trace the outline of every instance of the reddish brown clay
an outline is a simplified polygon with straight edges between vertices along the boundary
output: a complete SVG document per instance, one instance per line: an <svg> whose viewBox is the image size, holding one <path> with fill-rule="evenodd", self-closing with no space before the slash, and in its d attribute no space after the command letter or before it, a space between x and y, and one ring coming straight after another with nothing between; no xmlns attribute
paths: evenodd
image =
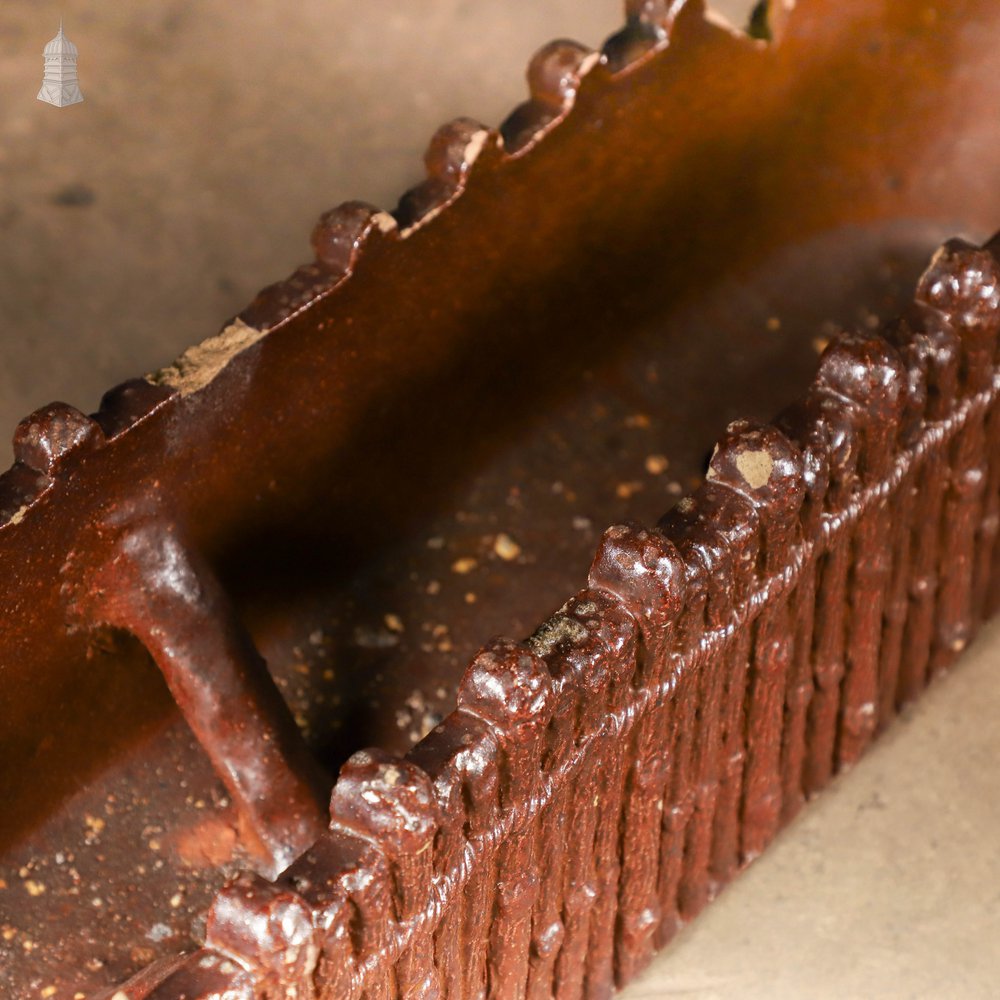
<svg viewBox="0 0 1000 1000"><path fill-rule="evenodd" d="M529 67L529 97L497 131L463 118L440 129L426 154L427 176L391 214L354 202L325 213L313 233L315 260L261 293L225 330L162 371L112 390L91 418L59 403L31 415L15 433L16 464L0 477L0 581L4 814L0 831L15 872L67 856L59 824L82 826L65 804L71 793L99 803L69 852L120 893L104 941L65 928L95 921L33 877L0 902L13 994L51 968L59 989L119 989L129 999L607 996L704 905L957 654L1000 600L997 244L946 243L910 293L915 261L956 224L982 236L1000 217L996 5L964 0L934 20L908 2L772 5L772 46L724 29L693 1L628 3L626 24L598 54L568 41L545 46ZM208 803L242 853L197 872L181 893L170 884L206 825L191 817ZM597 544L587 586L522 642L496 638L469 655L496 626L522 634L579 581ZM832 339L805 394L769 425L758 420L807 385L817 336ZM327 818L317 756L339 772ZM746 407L759 419L731 422L703 472L710 435ZM200 918L189 932L161 923L167 909ZM48 949L40 965L14 907ZM121 773L128 809L102 782ZM164 747L178 760L176 780L159 769ZM166 940L148 950L132 919ZM313 672L305 646L336 665ZM502 527L523 512L517 542Z"/></svg>

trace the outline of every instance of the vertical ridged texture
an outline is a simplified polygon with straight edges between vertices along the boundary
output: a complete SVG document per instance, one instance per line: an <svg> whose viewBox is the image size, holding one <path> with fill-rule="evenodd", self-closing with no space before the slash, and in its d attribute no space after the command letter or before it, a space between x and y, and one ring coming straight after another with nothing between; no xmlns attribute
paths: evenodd
<svg viewBox="0 0 1000 1000"><path fill-rule="evenodd" d="M332 794L331 829L275 882L244 874L219 893L207 922L206 973L257 999L327 1000L364 997L605 998L766 845L807 799L862 753L877 732L949 662L998 600L1000 457L997 356L1000 272L994 253L952 241L937 254L920 282L913 305L884 335L846 333L833 338L809 392L771 424L731 423L710 460L705 483L651 529L621 524L606 531L590 571L589 584L522 643L496 639L476 654L459 687L458 708L402 760L367 750L349 759ZM134 996L177 1000L164 984L178 982L200 999L192 960L179 960ZM24 437L21 462L44 473L47 451ZM59 414L74 447L93 433L79 416Z"/></svg>
<svg viewBox="0 0 1000 1000"><path fill-rule="evenodd" d="M890 503L889 546L890 569L883 610L883 626L879 653L878 676L877 732L881 732L894 719L899 706L899 690L903 656L904 635L908 618L913 558L911 539L915 530L920 466L912 463L903 469L899 484ZM898 447L903 451L919 442L928 400L925 366L921 363L919 350L906 320L899 320L886 331L887 338L898 351L903 363L907 381L899 427Z"/></svg>
<svg viewBox="0 0 1000 1000"><path fill-rule="evenodd" d="M934 618L941 550L941 519L948 474L948 454L945 448L931 447L916 472L913 528L910 538L910 559L909 606L904 627L897 697L899 702L911 701L922 692L927 677L934 631ZM957 397L959 345L957 335L941 314L927 306L925 292L926 274L919 283L913 309L905 319L901 333L915 365L922 371L926 387L924 427L944 427Z"/></svg>
<svg viewBox="0 0 1000 1000"><path fill-rule="evenodd" d="M469 852L498 820L498 743L492 728L475 716L459 711L451 714L436 728L432 738L423 740L407 755L431 778L441 817L440 830L434 852L435 874L439 879L461 869ZM481 872L472 876L463 893L443 904L433 937L434 953L443 996L453 1000L469 995L470 984L481 980L479 950L465 943L478 941L484 932L475 920L485 920L485 898L488 884Z"/></svg>
<svg viewBox="0 0 1000 1000"><path fill-rule="evenodd" d="M1000 544L998 538L1000 523L1000 463L995 459L1000 453L1000 408L993 406L986 415L984 433L985 481L981 515L974 543L975 563L973 570L973 621L977 622L1000 610ZM990 252L995 268L1000 252L1000 239L995 237L984 249ZM993 372L1000 359L1000 337L994 332L992 366ZM993 271L993 290L996 295L996 277Z"/></svg>
<svg viewBox="0 0 1000 1000"><path fill-rule="evenodd" d="M432 847L439 824L439 810L430 779L418 766L374 749L354 754L344 766L331 796L331 820L373 841L385 853L391 875L391 897L396 920L402 926L413 923L428 903L434 866ZM435 1000L442 995L434 956L431 930L422 922L416 922L410 931L408 945L395 968L395 984L388 982L372 995L420 996Z"/></svg>
<svg viewBox="0 0 1000 1000"><path fill-rule="evenodd" d="M462 680L458 693L458 705L495 728L500 745L501 767L500 796L502 806L509 812L523 811L539 794L545 730L552 716L553 700L552 679L544 662L526 646L502 639L491 642L476 656ZM489 992L502 997L522 997L526 994L532 912L539 888L541 859L537 851L535 824L530 821L508 835L499 846L486 972Z"/></svg>
<svg viewBox="0 0 1000 1000"><path fill-rule="evenodd" d="M738 632L732 628L733 600L747 596L759 544L757 516L743 497L715 482L707 482L661 521L661 526L683 555L687 580L686 608L682 619L687 642L699 634L720 636L719 647L696 659L689 686L681 682L684 700L675 710L677 721L676 755L669 800L665 802L660 892L667 918L659 930L658 943L664 942L708 901L713 879L713 835L717 816L722 826L721 845L736 828L739 791L727 780L725 795L720 796L720 777L736 778L725 758L731 753L739 757L741 780L743 753L742 710L747 658L746 645L733 642Z"/></svg>
<svg viewBox="0 0 1000 1000"><path fill-rule="evenodd" d="M974 575L976 534L984 513L985 490L988 480L985 413L972 414L952 440L949 450L950 472L943 499L941 552L934 647L929 667L937 672L948 666L969 641L974 625ZM954 239L939 249L921 282L917 297L928 309L936 310L958 339L959 397L961 401L989 388L993 380L998 328L1000 324L1000 271L991 253Z"/></svg>
<svg viewBox="0 0 1000 1000"><path fill-rule="evenodd" d="M849 569L846 585L845 659L836 750L836 767L852 765L868 745L877 725L879 652L885 601L891 570L890 497L883 491L871 493L871 500L857 518L849 545ZM897 352L880 336L854 336L839 337L828 349L821 364L820 379L823 390L840 398L855 427L856 490L876 490L889 474L895 454L899 426L905 404L907 381L903 364Z"/></svg>
<svg viewBox="0 0 1000 1000"><path fill-rule="evenodd" d="M746 735L741 822L740 858L747 861L760 854L780 826L782 791L781 751L783 743L784 705L793 653L794 631L788 595L768 604L756 622L743 725ZM805 495L801 456L796 448L777 428L738 421L730 426L711 459L707 477L752 507L759 521L760 554L756 561L758 585L784 570L788 557L800 540L798 517ZM738 577L748 576L747 570L741 568ZM743 596L734 594L732 600L741 601ZM745 564L754 565L746 553Z"/></svg>
<svg viewBox="0 0 1000 1000"><path fill-rule="evenodd" d="M817 684L814 666L814 640L817 633L816 607L821 575L819 558L804 551L808 541L823 538L824 513L830 481L830 459L819 428L812 420L814 409L809 399L804 399L782 413L776 424L799 446L802 464L804 493L800 516L803 545L800 570L792 599L793 653L786 684L781 756L781 821L787 823L797 814L805 800L806 785L805 780L809 741L811 708Z"/></svg>
<svg viewBox="0 0 1000 1000"><path fill-rule="evenodd" d="M658 883L661 830L666 784L670 779L672 713L657 711L647 713L633 728L620 824L618 910L615 934L618 980L625 981L652 956L654 948L654 934L663 917ZM673 651L678 643L673 628L684 600L684 565L674 545L661 534L629 525L611 527L605 534L589 574L591 587L613 594L636 621L640 639L635 680L636 687L657 690L673 683ZM601 994L612 970L608 949L593 942L588 961L594 985L589 995ZM601 863L609 875L615 864L611 857Z"/></svg>
<svg viewBox="0 0 1000 1000"><path fill-rule="evenodd" d="M847 508L858 489L857 460L860 445L856 416L847 401L828 390L821 361L820 373L806 401L809 414L802 445L825 453L829 475L820 525L820 549L817 572L812 658L813 692L809 707L803 777L803 788L808 796L824 788L833 775L842 678L846 668L847 588L852 550L853 522L846 522L840 530L827 533L827 528Z"/></svg>
<svg viewBox="0 0 1000 1000"><path fill-rule="evenodd" d="M607 986L607 947L597 963L606 978L600 981L587 961L592 939L606 926L607 912L615 913L618 875L616 831L627 757L622 738L622 721L635 668L638 637L635 620L611 594L594 589L576 596L554 620L565 635L551 653L558 676L563 676L573 685L578 702L576 746L587 749L580 758L573 780L564 782L570 789L570 811L564 828L575 832L568 840L563 885L565 940L554 964L559 997L580 998Z"/></svg>
<svg viewBox="0 0 1000 1000"><path fill-rule="evenodd" d="M555 615L540 626L527 642L530 648L545 661L554 686L553 718L546 734L543 762L543 770L549 775L567 766L576 748L578 738L586 734L581 728L583 696L576 672L580 645L593 647L595 638L593 631L600 621L593 617L598 607L592 596L585 593L571 600ZM540 817L538 831L538 852L545 868L532 916L532 929L527 994L528 998L544 998L552 995L557 957L566 943L567 923L565 908L566 878L569 871L577 866L564 825L565 817L573 812L575 786L567 784L555 791L551 805ZM597 670L593 675L599 689L606 685L606 672ZM585 693L602 701L598 690Z"/></svg>

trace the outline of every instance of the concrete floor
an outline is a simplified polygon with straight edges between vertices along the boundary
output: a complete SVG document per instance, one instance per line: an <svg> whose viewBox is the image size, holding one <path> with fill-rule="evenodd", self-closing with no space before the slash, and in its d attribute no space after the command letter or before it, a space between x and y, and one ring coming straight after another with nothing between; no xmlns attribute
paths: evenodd
<svg viewBox="0 0 1000 1000"><path fill-rule="evenodd" d="M564 34L596 46L620 20L619 0L503 0L439 0L414 6L379 0L226 6L221 0L162 0L129 4L5 0L0 15L0 425L9 428L30 409L57 398L91 410L108 385L162 364L217 328L259 289L309 257L307 233L321 210L352 196L392 208L400 191L421 177L420 154L437 124L463 113L495 125L524 94L522 65L541 41ZM835 785L624 994L628 997L752 998L983 998L1000 995L1000 728L1000 627L994 627L848 777ZM60 111L36 101L43 47L62 15L79 52L84 104ZM11 457L6 442L0 445L0 468Z"/></svg>

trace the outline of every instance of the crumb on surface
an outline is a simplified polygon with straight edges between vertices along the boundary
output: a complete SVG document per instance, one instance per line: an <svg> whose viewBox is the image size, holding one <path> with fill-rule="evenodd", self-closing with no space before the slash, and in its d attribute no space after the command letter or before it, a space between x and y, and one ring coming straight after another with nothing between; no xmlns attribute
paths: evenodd
<svg viewBox="0 0 1000 1000"><path fill-rule="evenodd" d="M621 499L628 499L643 489L643 484L639 481L627 481L618 483L615 490L616 496Z"/></svg>
<svg viewBox="0 0 1000 1000"><path fill-rule="evenodd" d="M496 555L505 561L511 561L515 559L520 555L522 550L520 545L511 538L508 534L502 532L496 536L493 546L493 549Z"/></svg>
<svg viewBox="0 0 1000 1000"><path fill-rule="evenodd" d="M626 417L624 422L625 426L632 429L644 429L649 427L651 423L649 416L643 413L636 413Z"/></svg>

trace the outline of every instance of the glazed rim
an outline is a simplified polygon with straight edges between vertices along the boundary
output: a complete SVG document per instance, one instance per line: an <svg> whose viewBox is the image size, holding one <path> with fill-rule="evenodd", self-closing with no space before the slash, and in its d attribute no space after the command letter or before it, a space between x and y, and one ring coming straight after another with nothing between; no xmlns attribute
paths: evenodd
<svg viewBox="0 0 1000 1000"><path fill-rule="evenodd" d="M182 398L202 391L238 356L318 302L345 288L362 259L379 244L401 242L432 222L463 194L475 172L488 160L492 171L501 171L529 153L572 114L580 88L616 87L638 68L672 46L683 46L685 29L702 19L748 46L766 49L768 42L748 35L705 7L703 0L626 0L626 26L611 36L599 52L565 39L543 45L528 65L529 100L516 107L497 130L463 117L443 125L433 137L425 155L427 178L405 193L392 214L362 202L348 201L323 214L312 232L315 261L300 267L289 277L262 290L252 303L214 335L184 351L172 364L108 391L91 418L64 404L50 404L23 419L14 438L14 465L0 476L0 530L13 528L30 516L31 508L62 479L59 468L75 451L86 451L122 437L176 396ZM771 35L778 39L787 13L784 2L771 15ZM70 421L72 429L43 425Z"/></svg>
<svg viewBox="0 0 1000 1000"><path fill-rule="evenodd" d="M682 521L698 514L705 490L725 488L753 518L765 537L764 548L779 548L778 537L799 542L794 562L782 568L754 563L735 618L718 622L699 643L701 657L793 584L797 569L808 559L808 524L825 536L857 522L909 474L920 455L949 441L993 406L998 390L995 368L997 277L994 253L952 242L940 251L919 285L916 308L926 325L940 331L946 357L931 357L921 329L909 320L881 336L843 336L828 347L805 403L787 413L778 427L733 425L711 461L706 488L679 503L663 534L625 525L607 532L589 581L611 617L623 606L621 633L646 646L654 645L666 619L683 604L686 585L677 575ZM496 131L462 119L442 127L430 145L427 179L404 196L394 214L349 202L323 216L312 235L317 260L265 291L218 335L186 351L174 364L148 376L138 402L134 384L123 406L121 393L109 393L96 417L72 416L73 433L52 435L52 407L31 416L19 428L14 469L0 478L0 528L13 531L60 476L59 464L70 452L122 436L172 398L200 392L242 351L345 283L374 242L405 239L460 197L480 157L490 152L513 161L529 151L571 113L578 89L601 75L613 82L678 39L670 33L679 14L700 4L631 3L628 24L597 54L563 41L542 48L529 67L530 98ZM584 632L592 597L577 597L524 644L494 643L476 657L460 688L458 710L412 752L413 759L431 761L457 724L496 731L482 739L507 753L512 739L528 743L546 728L559 693L545 661L561 654ZM434 788L413 762L363 750L350 759L334 792L334 829L373 843L399 869L403 855L425 851L439 818ZM228 938L233 900L241 892L263 907L276 891L261 880L245 878L218 896L209 944L215 949L168 961L160 970L196 963L231 977L233 988L252 990L258 976L267 975L260 957ZM995 523L970 591L969 606L958 613L948 645L957 653L987 606ZM363 792L375 790L389 813L400 807L395 795L411 794L406 808L424 814L418 830L398 844L384 827L385 813L365 814ZM427 920L428 909L403 903L404 934L383 955L402 953ZM753 548L741 532L715 537L717 556L731 568ZM499 672L529 695L513 718L510 691L493 698ZM462 884L473 861L472 856L434 888L439 897ZM822 509L831 483L844 487L845 511L835 517ZM839 451L830 452L830 403L848 414L837 427ZM524 809L512 809L490 839L531 819ZM552 780L547 796L533 798L532 815L546 804L559 783ZM859 750L875 728L858 719ZM67 407L55 422L65 430ZM941 401L959 401L945 414ZM759 571L765 582L748 586ZM573 771L568 760L561 781ZM994 488L984 503L995 503Z"/></svg>

